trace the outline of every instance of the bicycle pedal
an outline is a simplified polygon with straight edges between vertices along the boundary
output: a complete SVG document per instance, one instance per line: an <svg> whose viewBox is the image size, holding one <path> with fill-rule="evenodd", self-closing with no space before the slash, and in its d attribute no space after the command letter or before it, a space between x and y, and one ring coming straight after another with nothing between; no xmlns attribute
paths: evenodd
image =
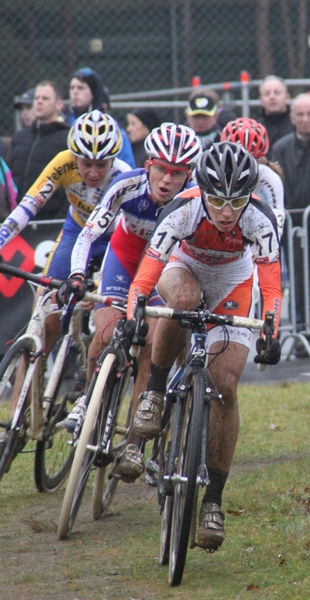
<svg viewBox="0 0 310 600"><path fill-rule="evenodd" d="M144 478L145 482L151 487L157 487L158 483L156 478L153 473L151 473L147 472Z"/></svg>

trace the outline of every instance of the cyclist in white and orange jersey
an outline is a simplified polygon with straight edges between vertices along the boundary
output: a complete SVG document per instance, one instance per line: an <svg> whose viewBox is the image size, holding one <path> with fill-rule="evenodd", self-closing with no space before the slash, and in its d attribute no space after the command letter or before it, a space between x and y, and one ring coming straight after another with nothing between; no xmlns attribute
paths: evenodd
<svg viewBox="0 0 310 600"><path fill-rule="evenodd" d="M275 336L277 332L281 306L281 290L278 235L276 219L270 207L259 199L255 199L251 194L257 183L258 169L256 160L239 144L220 142L205 151L198 163L196 173L198 187L182 192L175 200L171 211L157 226L130 289L128 304L128 318L133 319L137 299L140 294L148 297L157 282L158 291L168 307L191 310L197 306L203 292L208 310L214 313L253 317L253 268L252 251L256 260L262 297L262 313L271 310L275 316ZM248 356L252 335L250 330L229 326L229 344L223 352L223 331L215 325L209 332L209 352L216 355L209 368L216 387L223 397L223 403L217 402L211 404L210 436L208 450L208 471L210 482L207 487L201 508L198 532L198 544L209 550L216 550L224 540L224 515L221 510L222 494L232 460L237 439L239 422L237 392L237 386ZM183 348L186 334L176 321L160 319L155 330L151 361L151 374L146 391L142 395L132 426L136 434L149 439L160 433L162 412L168 374L174 361ZM280 343L275 337L268 351L264 339L260 338L257 343L256 363L275 364L280 360Z"/></svg>

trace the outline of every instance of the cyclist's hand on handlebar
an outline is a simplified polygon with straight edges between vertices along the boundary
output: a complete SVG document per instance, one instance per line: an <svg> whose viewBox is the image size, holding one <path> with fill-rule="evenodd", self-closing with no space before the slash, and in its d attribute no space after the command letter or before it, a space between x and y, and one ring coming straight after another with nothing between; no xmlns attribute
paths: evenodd
<svg viewBox="0 0 310 600"><path fill-rule="evenodd" d="M87 290L87 286L81 275L77 277L73 276L68 278L68 280L64 282L56 293L56 297L57 303L60 308L67 304L71 296L73 293L77 300L82 300Z"/></svg>
<svg viewBox="0 0 310 600"><path fill-rule="evenodd" d="M132 343L133 337L135 333L136 327L136 321L134 320L127 320L125 324L124 325L124 332L129 343ZM149 329L149 325L146 323L142 323L139 329L138 336L138 341L134 344L144 348L146 345L146 339L145 339Z"/></svg>
<svg viewBox="0 0 310 600"><path fill-rule="evenodd" d="M273 365L277 364L280 360L281 356L281 347L278 339L272 339L271 344L267 350L267 342L263 338L259 338L256 343L256 350L258 354L254 358L254 362L258 364Z"/></svg>

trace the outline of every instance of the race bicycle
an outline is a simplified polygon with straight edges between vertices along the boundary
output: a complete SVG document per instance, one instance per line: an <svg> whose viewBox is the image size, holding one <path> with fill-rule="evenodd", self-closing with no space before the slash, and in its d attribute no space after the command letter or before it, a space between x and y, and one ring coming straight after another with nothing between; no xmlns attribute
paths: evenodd
<svg viewBox="0 0 310 600"><path fill-rule="evenodd" d="M98 357L96 368L86 395L85 403L87 407L85 419L79 419L75 428L73 436L73 442L76 446L75 454L64 496L58 527L58 536L60 540L66 539L72 530L79 510L90 474L95 473L92 496L92 514L94 521L107 513L117 488L120 478L118 470L122 452L127 442L131 420L131 393L137 369L136 360L136 354L131 348L131 344L128 340L124 328L126 321L126 308L124 303L114 301L109 304L124 313L116 323L110 343ZM100 296L92 294L86 294L87 299L107 304L109 302ZM135 332L139 331L140 321L138 320ZM133 344L137 340L134 335Z"/></svg>
<svg viewBox="0 0 310 600"><path fill-rule="evenodd" d="M202 306L194 310L180 310L164 307L145 307L145 316L159 318L177 319L181 326L189 329L188 343L183 362L169 382L165 398L165 407L162 419L162 431L159 439L155 440L152 462L159 461L158 496L160 512L162 516L160 544L160 563L168 566L168 581L171 586L180 585L183 576L188 546L193 549L197 544L195 540L197 525L196 513L199 488L205 488L209 482L207 464L207 454L210 406L212 401L223 401L215 386L208 368L208 331L206 327L210 324L222 327L224 331L223 352L229 341L229 326L245 327L251 329L263 330L269 348L274 330L273 313L267 313L265 321L243 317L212 314Z"/></svg>
<svg viewBox="0 0 310 600"><path fill-rule="evenodd" d="M66 430L64 421L69 411L67 395L69 381L73 387L72 370L76 372L86 363L88 332L84 333L84 313L81 303L76 303L73 297L64 309L60 310L54 301L54 292L46 289L38 299L25 333L15 340L0 363L0 432L5 435L5 443L0 462L0 479L8 472L15 457L22 452L27 452L27 443L30 439L35 442L35 449L28 450L35 453L34 468L34 479L38 491L54 492L60 487L68 475L74 455L74 447L70 442L72 437ZM62 321L64 330L54 363L46 381L47 368L45 350L45 325L47 317L52 314L57 314ZM29 273L1 262L0 272L13 276L17 276L51 290L59 288L63 281L41 275Z"/></svg>

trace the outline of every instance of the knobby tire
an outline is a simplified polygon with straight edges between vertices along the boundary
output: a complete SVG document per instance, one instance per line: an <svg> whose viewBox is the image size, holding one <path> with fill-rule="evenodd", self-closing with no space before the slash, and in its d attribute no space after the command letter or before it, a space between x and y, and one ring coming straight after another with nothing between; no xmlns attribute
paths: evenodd
<svg viewBox="0 0 310 600"><path fill-rule="evenodd" d="M10 421L10 415L11 399L15 382L15 377L19 366L19 374L20 388L22 387L24 376L28 367L30 354L33 349L33 343L31 339L24 338L15 342L5 355L0 364L0 419L3 424ZM14 430L8 428L8 436L6 445L0 461L0 481L4 474L9 471L12 462L28 441L27 432L29 424L28 395L26 395L20 413L18 421ZM4 427L0 431L5 431ZM21 367L21 361L24 361Z"/></svg>
<svg viewBox="0 0 310 600"><path fill-rule="evenodd" d="M70 470L72 464L74 453L74 448L69 443L73 436L67 431L64 425L60 430L56 428L57 424L64 421L68 413L66 394L66 379L69 372L78 355L77 349L70 348L64 362L57 385L54 396L51 401L48 416L48 421L44 429L44 439L37 442L35 456L34 471L35 483L39 492L54 492L58 490L65 480Z"/></svg>
<svg viewBox="0 0 310 600"><path fill-rule="evenodd" d="M58 536L60 540L66 539L72 530L82 499L86 485L95 457L95 453L87 449L88 444L96 445L98 441L100 432L97 427L99 410L102 403L103 391L106 385L107 380L116 360L116 356L111 353L106 356L98 374L97 378L86 413L85 419L77 445L63 501L58 528Z"/></svg>
<svg viewBox="0 0 310 600"><path fill-rule="evenodd" d="M96 469L92 500L92 515L94 520L104 517L107 513L114 497L120 479L112 475L117 468L119 455L125 446L128 435L131 418L131 398L129 401L129 406L124 417L121 416L121 409L125 406L124 401L126 396L130 391L132 370L129 366L122 381L119 377L108 387L112 395L109 406L113 407L113 429L111 437L111 453L114 455L111 464ZM116 426L122 426L127 432L123 434L118 434L116 430ZM115 451L116 444L120 449Z"/></svg>
<svg viewBox="0 0 310 600"><path fill-rule="evenodd" d="M192 375L191 384L188 391L181 435L177 474L186 479L186 483L176 483L174 489L169 564L169 572L168 581L171 586L179 585L182 579L186 558L191 526L192 514L196 497L197 478L201 452L201 444L202 426L204 410L205 382L203 373L198 372Z"/></svg>

